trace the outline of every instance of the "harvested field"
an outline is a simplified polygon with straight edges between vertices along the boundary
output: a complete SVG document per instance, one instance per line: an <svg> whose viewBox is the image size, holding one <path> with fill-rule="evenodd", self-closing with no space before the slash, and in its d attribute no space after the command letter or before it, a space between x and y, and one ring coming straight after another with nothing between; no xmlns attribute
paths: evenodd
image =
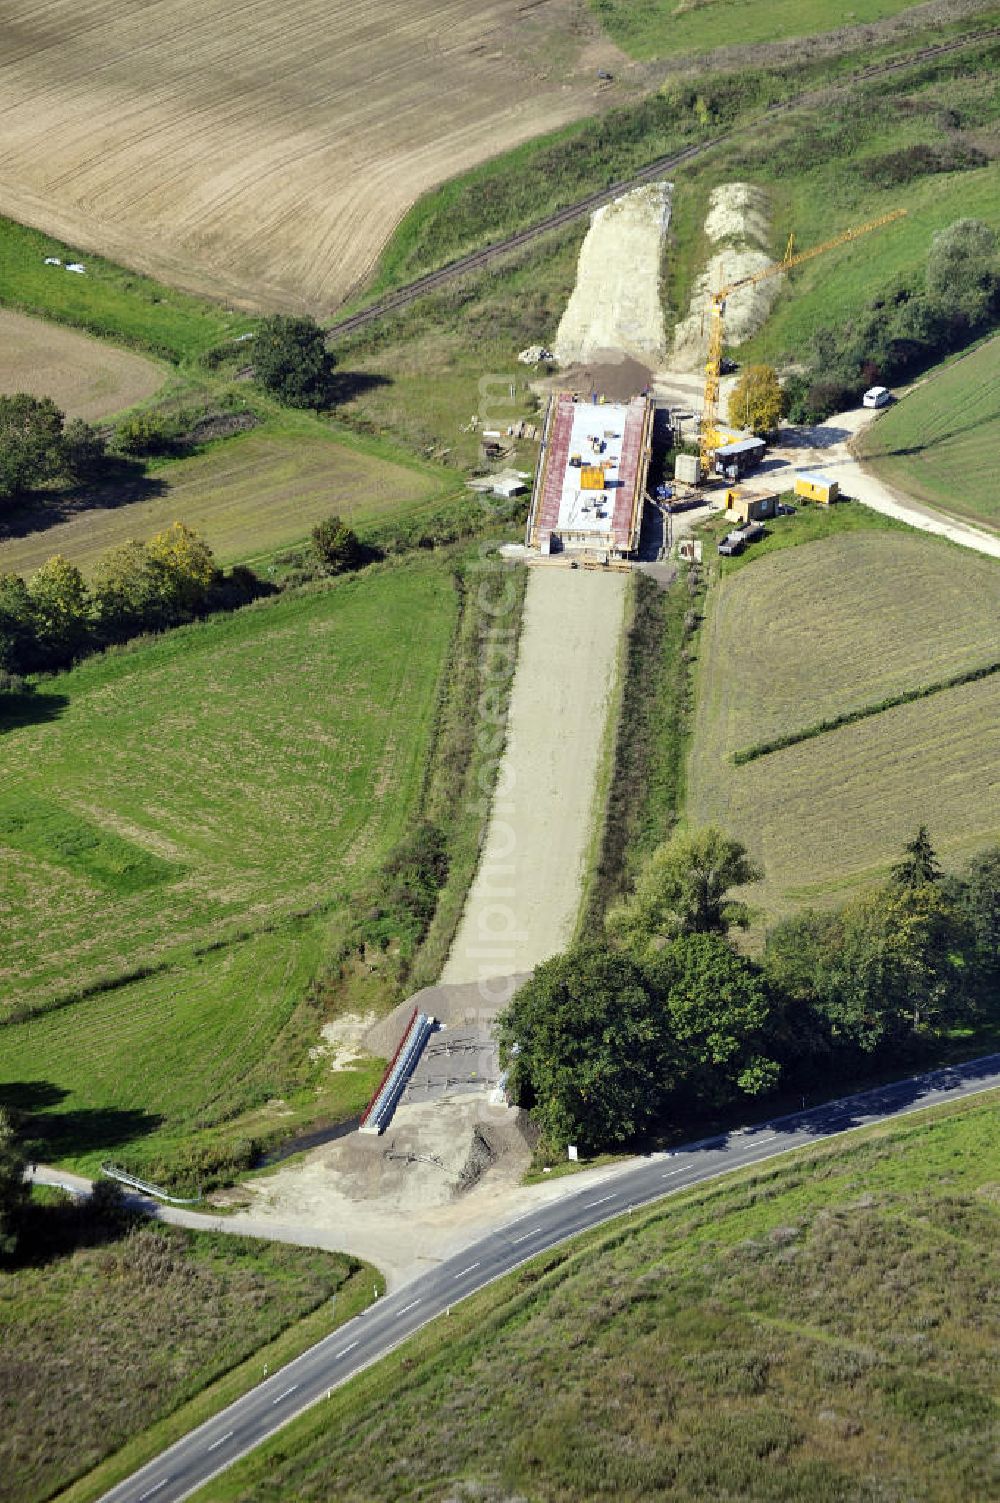
<svg viewBox="0 0 1000 1503"><path fill-rule="evenodd" d="M172 464L151 477L150 497L125 504L91 505L70 509L53 525L0 541L0 569L29 574L55 553L62 553L88 574L103 551L132 537L147 537L179 519L206 537L221 564L253 561L305 538L313 524L337 510L356 527L392 513L403 517L434 499L441 486L438 474L417 465L406 465L381 458L376 448L333 439L313 424L291 424L234 437L201 455ZM19 525L30 529L35 513L21 517Z"/></svg>
<svg viewBox="0 0 1000 1503"><path fill-rule="evenodd" d="M997 677L943 691L736 767L731 757L739 749L996 659L1000 572L992 562L929 541L878 532L852 534L775 554L721 580L709 605L702 643L694 743L689 764L687 815L693 823L718 822L748 845L765 867L766 879L750 896L770 919L806 903L822 903L879 876L922 821L946 863L953 865L1000 834L1000 682Z"/></svg>
<svg viewBox="0 0 1000 1503"><path fill-rule="evenodd" d="M584 364L615 356L628 356L652 365L661 362L667 350L660 287L662 245L670 220L671 183L656 183L634 191L595 212L579 255L577 282L559 326L552 352L562 365Z"/></svg>
<svg viewBox="0 0 1000 1503"><path fill-rule="evenodd" d="M517 667L510 700L507 743L480 867L441 981L447 983L483 981L527 971L565 947L572 935L581 899L585 860L593 831L595 792L624 623L626 576L541 567L530 571Z"/></svg>
<svg viewBox="0 0 1000 1503"><path fill-rule="evenodd" d="M0 310L0 394L27 392L38 397L49 396L68 417L92 421L126 409L151 397L164 382L165 372L144 357L65 328L6 310Z"/></svg>
<svg viewBox="0 0 1000 1503"><path fill-rule="evenodd" d="M994 338L918 385L900 403L882 415L865 432L859 444L860 455L879 478L913 498L993 529L1000 529L1000 492L996 483L995 458L1000 435L1000 338Z"/></svg>
<svg viewBox="0 0 1000 1503"><path fill-rule="evenodd" d="M423 557L313 592L268 602L99 657L41 684L21 720L0 738L0 781L7 804L21 801L30 817L3 824L4 908L0 929L0 984L6 1005L36 1006L147 968L190 958L193 947L225 942L302 912L346 901L404 830L422 785L440 682L456 617L456 596L446 567ZM74 852L103 849L109 859L87 871ZM139 869L146 885L125 884L117 870Z"/></svg>
<svg viewBox="0 0 1000 1503"><path fill-rule="evenodd" d="M402 10L396 0L330 5L323 0L295 0L284 6L229 0L207 9L195 0L123 9L111 0L55 0L42 10L24 0L10 0L0 21L0 84L6 104L0 166L0 212L192 290L273 307L331 310L369 269L398 220L424 191L483 160L594 108L594 67L619 62L618 49L581 17L574 0L544 0L528 9L518 0L414 1Z"/></svg>
<svg viewBox="0 0 1000 1503"><path fill-rule="evenodd" d="M1000 658L1000 568L987 558L957 557L932 542L894 532L848 534L753 562L720 584L702 632L702 653L708 653L713 664L726 662L726 672L705 672L700 688L699 718L726 757L750 744L800 730L832 715L859 708Z"/></svg>

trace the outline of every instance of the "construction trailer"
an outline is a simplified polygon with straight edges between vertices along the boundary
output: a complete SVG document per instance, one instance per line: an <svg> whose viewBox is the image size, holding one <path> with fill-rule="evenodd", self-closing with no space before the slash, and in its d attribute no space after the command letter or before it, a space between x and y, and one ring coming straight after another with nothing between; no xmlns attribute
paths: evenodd
<svg viewBox="0 0 1000 1503"><path fill-rule="evenodd" d="M796 475L794 486L794 494L799 497L828 506L839 498L840 491L838 482L819 473Z"/></svg>
<svg viewBox="0 0 1000 1503"><path fill-rule="evenodd" d="M753 493L740 491L727 493L727 511L739 523L743 525L772 518L778 514L778 497L776 493Z"/></svg>
<svg viewBox="0 0 1000 1503"><path fill-rule="evenodd" d="M767 448L765 440L755 436L751 436L719 447L715 450L714 463L714 474L732 481L738 479L758 466L763 460Z"/></svg>

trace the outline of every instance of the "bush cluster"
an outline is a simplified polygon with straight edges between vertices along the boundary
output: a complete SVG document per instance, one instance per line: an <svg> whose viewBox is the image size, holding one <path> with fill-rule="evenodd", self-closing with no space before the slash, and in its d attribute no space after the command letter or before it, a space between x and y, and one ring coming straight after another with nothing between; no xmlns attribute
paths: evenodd
<svg viewBox="0 0 1000 1503"><path fill-rule="evenodd" d="M129 541L106 552L99 561L89 587L77 567L60 554L50 559L27 581L14 573L0 574L0 673L7 675L7 693L18 692L15 678L27 673L63 668L84 655L147 632L163 630L220 609L233 609L271 591L250 569L240 565L225 573L217 568L210 548L193 530L178 522L145 543Z"/></svg>
<svg viewBox="0 0 1000 1503"><path fill-rule="evenodd" d="M359 916L353 927L351 942L359 948L396 949L405 960L411 957L426 933L434 914L439 893L447 879L449 864L446 839L441 829L428 822L422 822L392 850L358 904Z"/></svg>
<svg viewBox="0 0 1000 1503"><path fill-rule="evenodd" d="M65 416L50 398L19 393L0 397L0 502L17 500L27 493L53 481L73 484L90 481L99 476L107 461L106 440L99 430L77 418L66 425Z"/></svg>
<svg viewBox="0 0 1000 1503"><path fill-rule="evenodd" d="M994 328L1000 320L1000 254L995 230L980 221L963 218L933 237L923 278L897 284L871 301L859 317L839 326L817 330L807 372L790 377L785 384L786 411L792 422L820 422L835 412L856 404L865 388L875 383L888 384L914 375Z"/></svg>

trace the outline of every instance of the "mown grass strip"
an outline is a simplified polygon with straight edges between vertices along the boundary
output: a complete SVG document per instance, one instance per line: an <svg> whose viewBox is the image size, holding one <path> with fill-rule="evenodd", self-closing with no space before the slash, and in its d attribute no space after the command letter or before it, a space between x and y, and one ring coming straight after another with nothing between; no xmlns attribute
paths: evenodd
<svg viewBox="0 0 1000 1503"><path fill-rule="evenodd" d="M888 697L878 702L821 721L802 729L734 752L732 758L734 765L741 766L780 750L796 745L845 726L850 725L903 705L924 699L946 690L987 678L1000 671L1000 659L987 665L956 674L942 680Z"/></svg>
<svg viewBox="0 0 1000 1503"><path fill-rule="evenodd" d="M2 842L69 871L110 892L128 894L141 891L179 877L185 869L182 864L169 862L111 832L100 828L52 800L28 797L19 793L0 798L0 838Z"/></svg>

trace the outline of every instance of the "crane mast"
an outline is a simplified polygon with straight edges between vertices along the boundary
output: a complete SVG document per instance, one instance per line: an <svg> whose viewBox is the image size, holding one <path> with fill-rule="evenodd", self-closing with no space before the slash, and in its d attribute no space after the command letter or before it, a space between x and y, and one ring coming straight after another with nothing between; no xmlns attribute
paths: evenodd
<svg viewBox="0 0 1000 1503"><path fill-rule="evenodd" d="M709 333L700 435L701 472L704 479L710 474L715 451L719 447L718 412L726 300L735 291L754 285L785 272L834 248L853 241L906 215L906 209L897 209L845 231L807 250L796 252L794 248L794 236L790 235L782 261L771 264L757 272L733 281L711 295L709 302Z"/></svg>

